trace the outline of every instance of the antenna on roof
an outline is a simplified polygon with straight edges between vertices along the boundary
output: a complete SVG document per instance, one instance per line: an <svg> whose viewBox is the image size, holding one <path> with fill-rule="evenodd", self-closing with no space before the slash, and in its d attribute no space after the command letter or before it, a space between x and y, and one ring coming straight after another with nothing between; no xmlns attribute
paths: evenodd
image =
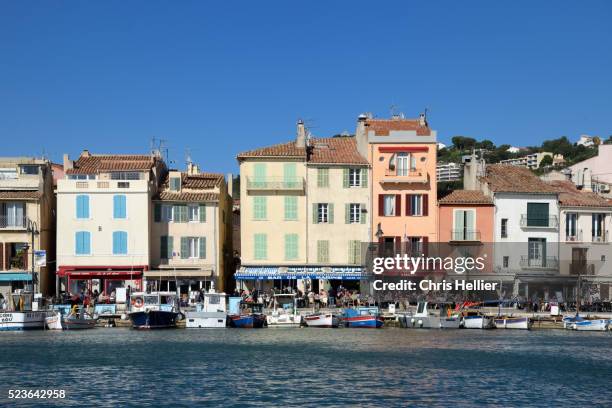
<svg viewBox="0 0 612 408"><path fill-rule="evenodd" d="M152 139L151 137L151 142L150 146L151 152L152 155L164 159L164 161L168 162L168 149L165 144L167 140L163 139L158 139L154 137Z"/></svg>
<svg viewBox="0 0 612 408"><path fill-rule="evenodd" d="M186 148L185 151L185 160L188 167L191 163L192 164L191 150L190 148Z"/></svg>

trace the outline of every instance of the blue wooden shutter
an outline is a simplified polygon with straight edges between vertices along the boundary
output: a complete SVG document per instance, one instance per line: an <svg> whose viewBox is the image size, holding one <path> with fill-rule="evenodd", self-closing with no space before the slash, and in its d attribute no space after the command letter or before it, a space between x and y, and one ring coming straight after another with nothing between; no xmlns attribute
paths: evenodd
<svg viewBox="0 0 612 408"><path fill-rule="evenodd" d="M115 195L113 198L113 217L116 219L122 219L126 218L126 196L124 195Z"/></svg>
<svg viewBox="0 0 612 408"><path fill-rule="evenodd" d="M89 218L89 196L85 195L78 195L76 199L76 206L77 218L80 219L85 219Z"/></svg>

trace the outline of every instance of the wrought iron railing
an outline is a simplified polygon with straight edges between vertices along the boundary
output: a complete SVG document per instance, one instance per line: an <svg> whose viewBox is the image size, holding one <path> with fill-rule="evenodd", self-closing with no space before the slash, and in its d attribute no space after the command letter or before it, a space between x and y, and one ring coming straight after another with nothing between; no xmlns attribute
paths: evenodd
<svg viewBox="0 0 612 408"><path fill-rule="evenodd" d="M259 180L247 178L247 189L252 190L304 190L304 182L303 178L296 177L296 178L268 177L263 179Z"/></svg>
<svg viewBox="0 0 612 408"><path fill-rule="evenodd" d="M452 230L452 238L450 238L454 241L480 241L481 237L481 235L480 231L476 230L470 230L462 229L464 230L459 229L461 230Z"/></svg>
<svg viewBox="0 0 612 408"><path fill-rule="evenodd" d="M28 224L28 220L26 216L16 216L0 215L0 229L25 229Z"/></svg>
<svg viewBox="0 0 612 408"><path fill-rule="evenodd" d="M526 256L522 256L520 262L521 268L528 269L559 269L559 261L557 257L543 257L533 258Z"/></svg>
<svg viewBox="0 0 612 408"><path fill-rule="evenodd" d="M529 216L526 214L521 215L520 223L521 227L534 228L558 228L558 216L540 217Z"/></svg>

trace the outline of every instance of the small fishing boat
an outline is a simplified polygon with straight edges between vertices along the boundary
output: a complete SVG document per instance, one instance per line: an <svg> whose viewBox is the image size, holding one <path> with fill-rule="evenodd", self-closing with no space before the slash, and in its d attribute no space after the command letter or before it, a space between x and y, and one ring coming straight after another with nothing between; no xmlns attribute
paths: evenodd
<svg viewBox="0 0 612 408"><path fill-rule="evenodd" d="M329 313L315 313L307 315L304 318L305 322L308 327L331 328L335 328L339 327L340 322L340 318L332 313L328 312Z"/></svg>
<svg viewBox="0 0 612 408"><path fill-rule="evenodd" d="M348 308L343 310L342 320L346 327L351 328L380 328L384 325L384 321L381 315L380 315L378 307L357 307L353 308Z"/></svg>
<svg viewBox="0 0 612 408"><path fill-rule="evenodd" d="M494 318L495 327L499 329L513 329L530 330L534 321L530 317L507 316L499 316Z"/></svg>
<svg viewBox="0 0 612 408"><path fill-rule="evenodd" d="M175 307L175 300L176 294L173 292L153 292L149 293L141 292L136 292L131 295L131 310L128 316L134 329L152 329L175 328L176 323L180 316L180 314Z"/></svg>
<svg viewBox="0 0 612 408"><path fill-rule="evenodd" d="M463 327L467 329L491 329L495 327L494 319L479 312L466 312L463 317Z"/></svg>
<svg viewBox="0 0 612 408"><path fill-rule="evenodd" d="M429 328L452 329L458 329L461 324L461 316L457 313L452 313L449 307L441 307L438 313L433 312L428 309L428 302L418 302L416 312L409 314L404 314L399 317L400 326L404 328Z"/></svg>
<svg viewBox="0 0 612 408"><path fill-rule="evenodd" d="M262 313L263 307L261 304L252 302L243 302L240 303L240 308L239 313L229 315L228 318L230 327L239 328L262 328L267 326L266 316Z"/></svg>
<svg viewBox="0 0 612 408"><path fill-rule="evenodd" d="M58 310L46 317L45 321L48 329L53 330L70 330L91 329L95 328L97 321L97 317L95 317L86 312L84 308L78 308L74 307L69 314L63 314L62 311Z"/></svg>
<svg viewBox="0 0 612 408"><path fill-rule="evenodd" d="M32 310L33 292L19 291L12 294L12 298L13 310L0 312L0 331L27 330L40 330L44 329L45 319L47 316L47 311Z"/></svg>
<svg viewBox="0 0 612 408"><path fill-rule="evenodd" d="M275 294L273 297L274 308L271 314L266 315L266 319L268 327L300 327L302 320L302 316L297 311L297 306L295 294Z"/></svg>
<svg viewBox="0 0 612 408"><path fill-rule="evenodd" d="M563 318L563 324L565 329L580 331L606 331L611 327L611 323L609 319L595 319L576 315L574 316L567 316Z"/></svg>
<svg viewBox="0 0 612 408"><path fill-rule="evenodd" d="M226 293L215 293L213 288L211 291L204 294L204 299L203 304L198 304L195 311L186 312L186 328L226 328L227 318Z"/></svg>

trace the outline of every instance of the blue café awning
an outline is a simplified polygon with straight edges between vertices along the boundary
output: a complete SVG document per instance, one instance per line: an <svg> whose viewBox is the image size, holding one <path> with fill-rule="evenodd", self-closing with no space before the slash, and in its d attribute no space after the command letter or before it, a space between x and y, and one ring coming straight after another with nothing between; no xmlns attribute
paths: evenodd
<svg viewBox="0 0 612 408"><path fill-rule="evenodd" d="M286 280L295 279L304 279L308 278L315 279L348 280L360 280L364 276L362 267L305 267L301 266L295 267L255 267L243 266L236 272L234 276L236 280L267 280L282 279Z"/></svg>
<svg viewBox="0 0 612 408"><path fill-rule="evenodd" d="M12 272L10 273L0 273L0 282L22 281L31 281L32 279L32 275L31 273L21 272Z"/></svg>

